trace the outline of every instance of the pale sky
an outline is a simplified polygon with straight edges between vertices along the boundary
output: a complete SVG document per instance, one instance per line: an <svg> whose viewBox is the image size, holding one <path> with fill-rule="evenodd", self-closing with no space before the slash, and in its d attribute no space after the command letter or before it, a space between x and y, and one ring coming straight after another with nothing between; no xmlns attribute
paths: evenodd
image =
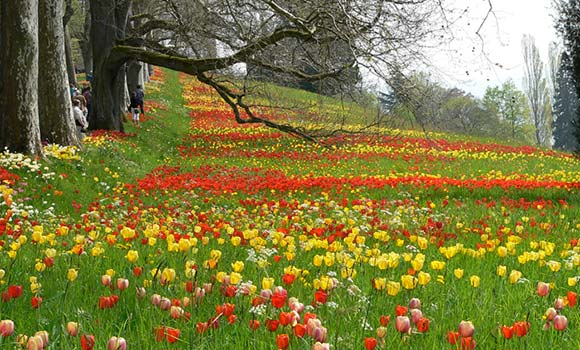
<svg viewBox="0 0 580 350"><path fill-rule="evenodd" d="M491 0L493 5L493 13L486 21L481 31L483 43L475 34L489 7L488 0L451 0L458 9L468 9L467 15L458 20L454 34L456 39L447 47L437 50L433 60L435 75L437 79L445 83L448 87L457 86L479 97L483 96L486 87L500 85L508 78L512 78L517 86L521 88L523 72L523 61L521 45L522 35L531 34L535 39L543 60L547 65L548 59L548 46L551 41L559 41L554 29L552 16L554 12L551 5L551 0Z"/></svg>

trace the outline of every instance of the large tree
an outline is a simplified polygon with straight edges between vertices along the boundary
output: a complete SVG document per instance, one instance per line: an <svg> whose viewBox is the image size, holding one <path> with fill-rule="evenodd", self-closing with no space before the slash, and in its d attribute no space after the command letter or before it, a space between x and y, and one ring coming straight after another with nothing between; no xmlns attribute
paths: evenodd
<svg viewBox="0 0 580 350"><path fill-rule="evenodd" d="M576 151L580 150L577 134L580 124L580 119L577 113L578 108L580 105L576 92L575 82L572 76L571 62L565 51L562 55L556 78L556 83L554 98L554 113L555 119L553 128L554 148L562 150L572 151Z"/></svg>
<svg viewBox="0 0 580 350"><path fill-rule="evenodd" d="M570 61L569 70L570 68L571 77L575 82L576 96L580 96L580 9L580 0L553 0L557 11L556 24L556 28L563 40L566 53ZM580 138L580 125L574 124L577 129L573 132ZM580 104L577 104L577 114L580 119Z"/></svg>
<svg viewBox="0 0 580 350"><path fill-rule="evenodd" d="M222 79L228 68L249 66L257 67L306 81L316 81L336 77L354 67L363 67L385 77L421 56L420 44L447 33L444 11L440 1L432 0L413 1L381 0L362 1L354 0L324 1L228 0L199 1L171 0L148 0L147 13L135 13L130 20L140 23L127 30L126 16L131 0L91 0L91 25L95 72L94 97L96 127L122 130L117 84L124 62L134 59L195 75L202 83L210 85L231 107L236 120L241 123L261 123L286 131L303 134L302 130L270 120L256 114L248 99L248 86L236 85L240 81ZM210 42L217 43L218 51L207 49Z"/></svg>
<svg viewBox="0 0 580 350"><path fill-rule="evenodd" d="M513 139L527 139L526 127L529 123L529 107L525 96L510 79L502 84L502 86L490 87L487 88L483 99L484 106L490 111L496 114L499 118L500 123L507 127L507 132L502 133L502 130L497 130L499 136L502 134Z"/></svg>
<svg viewBox="0 0 580 350"><path fill-rule="evenodd" d="M62 22L63 12L63 2L59 0L39 0L38 12L39 16L39 60L42 64L39 71L38 91L39 101L39 113L41 137L43 141L65 145L78 145L78 139L71 106L71 100L67 82L68 82L66 70L67 66L65 59L65 35Z"/></svg>
<svg viewBox="0 0 580 350"><path fill-rule="evenodd" d="M544 64L541 59L539 51L535 43L535 39L530 35L524 35L522 39L522 50L524 61L524 73L523 82L524 92L527 96L535 131L535 140L538 145L550 146L551 124L551 112L549 92L546 79L544 76Z"/></svg>
<svg viewBox="0 0 580 350"><path fill-rule="evenodd" d="M0 93L0 148L6 147L12 151L36 154L41 154L41 147L38 108L38 0L30 0L23 2L12 0L1 2L0 21L2 35L0 46L2 87Z"/></svg>

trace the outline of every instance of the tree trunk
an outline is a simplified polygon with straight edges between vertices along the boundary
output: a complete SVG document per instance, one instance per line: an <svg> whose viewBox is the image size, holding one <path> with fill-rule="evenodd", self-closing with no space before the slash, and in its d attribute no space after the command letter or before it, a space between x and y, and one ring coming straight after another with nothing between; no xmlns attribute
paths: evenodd
<svg viewBox="0 0 580 350"><path fill-rule="evenodd" d="M93 65L92 52L90 38L91 22L91 18L90 1L86 0L85 3L85 13L83 33L82 38L79 42L82 58L83 56L83 62L86 73L93 73Z"/></svg>
<svg viewBox="0 0 580 350"><path fill-rule="evenodd" d="M132 61L127 64L127 86L130 93L136 90L138 84L143 86L142 71L145 65L138 61Z"/></svg>
<svg viewBox="0 0 580 350"><path fill-rule="evenodd" d="M63 4L61 0L39 0L39 60L42 64L42 68L39 72L38 90L39 94L39 111L41 138L45 141L62 145L79 145L75 123L72 111L70 94L67 82L64 35L64 28L62 24Z"/></svg>
<svg viewBox="0 0 580 350"><path fill-rule="evenodd" d="M74 62L72 50L71 37L69 32L68 25L64 27L65 43L65 49L67 69L68 80L69 84L73 84L77 87L77 82Z"/></svg>
<svg viewBox="0 0 580 350"><path fill-rule="evenodd" d="M126 108L124 104L125 83L124 58L116 58L111 56L111 51L117 39L123 39L125 32L131 0L91 0L91 34L90 39L92 43L94 68L93 95L92 129L102 129L123 131L122 117Z"/></svg>
<svg viewBox="0 0 580 350"><path fill-rule="evenodd" d="M0 121L0 148L7 147L10 151L38 155L42 153L39 128L38 105L38 0L23 1L11 0L9 5L2 1L3 9L1 22L3 26L2 35L2 67L3 88L0 102L2 117Z"/></svg>

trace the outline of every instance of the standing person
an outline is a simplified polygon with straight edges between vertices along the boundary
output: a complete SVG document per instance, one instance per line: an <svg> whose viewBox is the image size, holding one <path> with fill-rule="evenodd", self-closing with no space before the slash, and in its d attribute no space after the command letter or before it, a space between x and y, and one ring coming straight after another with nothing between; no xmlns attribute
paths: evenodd
<svg viewBox="0 0 580 350"><path fill-rule="evenodd" d="M83 132L87 127L88 129L88 123L82 110L81 109L81 101L77 99L73 99L73 115L75 120L75 124L76 126L79 139L83 139Z"/></svg>
<svg viewBox="0 0 580 350"><path fill-rule="evenodd" d="M89 121L90 123L92 95L90 86L86 86L88 87L85 87L83 92L82 94L85 99L86 103L87 117L87 121Z"/></svg>
<svg viewBox="0 0 580 350"><path fill-rule="evenodd" d="M130 101L129 110L132 114L132 119L135 126L140 128L139 120L140 112L139 107L141 106L142 109L142 102L139 101L137 97L137 93L136 92L132 92L130 97Z"/></svg>
<svg viewBox="0 0 580 350"><path fill-rule="evenodd" d="M139 105L141 113L142 114L144 115L144 90L143 90L141 85L137 85L137 88L135 92L136 98L139 103Z"/></svg>

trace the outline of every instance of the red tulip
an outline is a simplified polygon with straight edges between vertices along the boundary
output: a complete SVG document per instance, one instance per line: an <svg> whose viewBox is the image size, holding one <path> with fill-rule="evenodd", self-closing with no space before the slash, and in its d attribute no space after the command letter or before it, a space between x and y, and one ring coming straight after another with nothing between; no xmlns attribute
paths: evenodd
<svg viewBox="0 0 580 350"><path fill-rule="evenodd" d="M179 338L180 334L180 330L176 328L168 327L165 328L165 333L167 337L167 341L170 343L172 343L176 342Z"/></svg>
<svg viewBox="0 0 580 350"><path fill-rule="evenodd" d="M373 337L369 337L364 339L364 345L366 350L371 350L375 349L378 343L377 339Z"/></svg>
<svg viewBox="0 0 580 350"><path fill-rule="evenodd" d="M568 291L567 296L568 304L570 307L574 307L576 305L577 301L577 293L576 293L572 291Z"/></svg>
<svg viewBox="0 0 580 350"><path fill-rule="evenodd" d="M521 337L525 336L528 332L530 328L530 324L529 322L521 321L519 322L515 322L513 326L513 329L517 337Z"/></svg>
<svg viewBox="0 0 580 350"><path fill-rule="evenodd" d="M250 320L250 321L249 325L252 330L255 330L259 328L260 324L261 323L257 320Z"/></svg>
<svg viewBox="0 0 580 350"><path fill-rule="evenodd" d="M279 349L287 349L289 345L289 336L286 334L278 334L276 338L276 342Z"/></svg>
<svg viewBox="0 0 580 350"><path fill-rule="evenodd" d="M21 296L23 290L21 285L12 285L8 287L8 296L10 299L13 298L17 298Z"/></svg>
<svg viewBox="0 0 580 350"><path fill-rule="evenodd" d="M451 345L455 345L460 337L459 332L449 331L448 330L447 336L447 340Z"/></svg>
<svg viewBox="0 0 580 350"><path fill-rule="evenodd" d="M408 310L408 308L404 306L398 305L397 305L395 310L396 312L396 316L405 316L407 314Z"/></svg>
<svg viewBox="0 0 580 350"><path fill-rule="evenodd" d="M430 320L424 317L421 317L416 323L418 331L424 333L428 331L430 323Z"/></svg>
<svg viewBox="0 0 580 350"><path fill-rule="evenodd" d="M501 331L505 339L511 339L513 336L514 331L514 327L512 326L507 326L503 325L501 328Z"/></svg>
<svg viewBox="0 0 580 350"><path fill-rule="evenodd" d="M461 350L470 350L474 349L476 345L476 341L470 337L465 337L461 338Z"/></svg>
<svg viewBox="0 0 580 350"><path fill-rule="evenodd" d="M31 298L31 305L33 309L35 309L39 308L42 303L43 299L41 298L43 297L35 296Z"/></svg>
<svg viewBox="0 0 580 350"><path fill-rule="evenodd" d="M380 322L381 326L385 327L389 324L391 317L390 315L382 315L380 318Z"/></svg>
<svg viewBox="0 0 580 350"><path fill-rule="evenodd" d="M325 304L327 301L328 297L327 293L322 290L317 290L315 293L315 301L320 304Z"/></svg>
<svg viewBox="0 0 580 350"><path fill-rule="evenodd" d="M274 293L271 298L271 302L274 307L277 308L282 308L285 304L287 295L286 295L282 293Z"/></svg>
<svg viewBox="0 0 580 350"><path fill-rule="evenodd" d="M81 346L82 350L93 350L95 343L95 339L94 335L83 334L81 337Z"/></svg>
<svg viewBox="0 0 580 350"><path fill-rule="evenodd" d="M265 323L266 327L269 331L274 332L278 329L279 324L279 320L275 319L269 319L265 321Z"/></svg>
<svg viewBox="0 0 580 350"><path fill-rule="evenodd" d="M306 326L303 324L298 323L294 326L293 331L294 335L299 338L303 338L306 333Z"/></svg>

